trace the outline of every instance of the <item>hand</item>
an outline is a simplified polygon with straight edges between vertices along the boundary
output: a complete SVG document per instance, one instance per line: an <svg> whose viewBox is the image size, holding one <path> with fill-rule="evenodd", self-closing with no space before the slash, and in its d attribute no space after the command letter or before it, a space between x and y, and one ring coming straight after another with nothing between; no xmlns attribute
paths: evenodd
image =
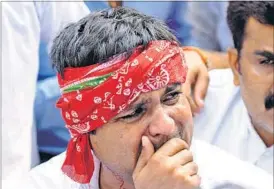
<svg viewBox="0 0 274 189"><path fill-rule="evenodd" d="M171 139L161 147L158 151L154 152L154 148L148 137L144 136L142 138L142 151L136 165L135 169L133 173L133 178L134 184L136 189L193 189L199 187L200 183L200 177L197 175L198 169L197 165L193 162L193 158L192 154L188 149L187 143L180 139L176 138Z"/></svg>
<svg viewBox="0 0 274 189"><path fill-rule="evenodd" d="M192 112L194 115L200 112L204 105L204 99L206 95L209 83L209 76L207 68L205 64L201 58L199 54L194 51L185 51L185 56L188 68L188 72L187 76L186 81L183 86L184 89L183 89L186 96L190 104Z"/></svg>

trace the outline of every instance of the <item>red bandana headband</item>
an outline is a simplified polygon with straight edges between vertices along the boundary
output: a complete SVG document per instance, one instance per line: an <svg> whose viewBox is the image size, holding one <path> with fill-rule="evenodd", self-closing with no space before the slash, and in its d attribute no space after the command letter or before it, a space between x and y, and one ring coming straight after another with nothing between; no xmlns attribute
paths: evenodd
<svg viewBox="0 0 274 189"><path fill-rule="evenodd" d="M66 154L66 158L62 167L62 171L73 180L79 183L89 183L94 171L94 163L92 154L89 143L89 132L90 132L103 125L130 105L140 94L163 88L171 83L184 83L186 78L187 69L182 49L175 42L161 41L153 41L144 49L137 47L129 58L122 54L113 58L112 60L102 64L97 64L85 67L73 68L66 68L63 79L59 74L58 79L62 94L57 103L57 107L61 109L62 115L70 132L72 138L69 142Z"/></svg>

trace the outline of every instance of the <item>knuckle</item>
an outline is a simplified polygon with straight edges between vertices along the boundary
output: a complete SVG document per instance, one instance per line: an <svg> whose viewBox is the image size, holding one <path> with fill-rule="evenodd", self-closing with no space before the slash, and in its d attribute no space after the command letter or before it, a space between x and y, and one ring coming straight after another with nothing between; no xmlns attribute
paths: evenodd
<svg viewBox="0 0 274 189"><path fill-rule="evenodd" d="M197 175L198 176L196 176L193 178L191 184L192 182L192 186L197 187L199 187L201 184L201 177Z"/></svg>
<svg viewBox="0 0 274 189"><path fill-rule="evenodd" d="M186 144L182 139L178 138L174 138L170 140L170 144L175 147L178 146L182 146L186 147Z"/></svg>
<svg viewBox="0 0 274 189"><path fill-rule="evenodd" d="M199 168L197 164L195 163L193 163L193 170L196 172L198 172Z"/></svg>
<svg viewBox="0 0 274 189"><path fill-rule="evenodd" d="M175 170L174 168L173 174L174 178L179 179L184 182L187 180L187 176L180 168L176 168Z"/></svg>
<svg viewBox="0 0 274 189"><path fill-rule="evenodd" d="M188 150L186 150L185 155L189 160L190 158L190 161L193 161L194 158L192 152Z"/></svg>
<svg viewBox="0 0 274 189"><path fill-rule="evenodd" d="M163 163L164 162L165 162L163 157L161 156L153 156L150 161L153 165L158 166L162 165Z"/></svg>
<svg viewBox="0 0 274 189"><path fill-rule="evenodd" d="M174 166L172 161L166 161L162 164L161 164L167 171L171 171L172 170Z"/></svg>

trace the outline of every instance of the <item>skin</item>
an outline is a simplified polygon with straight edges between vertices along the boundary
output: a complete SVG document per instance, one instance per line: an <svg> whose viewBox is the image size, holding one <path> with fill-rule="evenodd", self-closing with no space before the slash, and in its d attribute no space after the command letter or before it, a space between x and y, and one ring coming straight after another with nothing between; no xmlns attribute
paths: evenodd
<svg viewBox="0 0 274 189"><path fill-rule="evenodd" d="M109 0L108 3L110 7L115 8L119 6L122 6L122 1L111 1Z"/></svg>
<svg viewBox="0 0 274 189"><path fill-rule="evenodd" d="M106 124L96 130L96 135L90 135L90 139L94 152L102 163L100 175L100 188L118 188L122 183L124 188L130 189L133 188L142 188L150 183L155 187L160 188L154 183L159 183L160 179L166 177L165 185L175 189L184 186L187 188L195 188L199 183L199 177L191 178L197 174L197 165L194 164L192 154L187 150L191 143L193 124L192 116L190 106L186 97L182 92L183 88L181 84L170 84L165 88L155 91L141 94L136 101L123 112L118 115ZM177 174L167 176L166 169ZM151 178L147 178L148 171L155 174Z"/></svg>
<svg viewBox="0 0 274 189"><path fill-rule="evenodd" d="M273 145L274 119L274 108L267 110L265 106L265 98L270 94L274 94L274 65L273 61L274 53L274 27L269 25L262 24L255 19L251 17L246 24L245 33L245 37L239 59L238 58L238 52L234 49L229 50L229 62L234 74L234 84L240 86L242 98L245 104L253 125L256 130L264 142L268 147ZM272 55L272 58L265 56L262 52Z"/></svg>
<svg viewBox="0 0 274 189"><path fill-rule="evenodd" d="M209 82L209 75L206 64L203 61L198 53L194 51L185 51L185 57L188 68L188 72L187 76L186 81L183 86L184 90L184 94L185 94L190 104L193 115L195 115L200 112L204 105L204 101L206 94Z"/></svg>

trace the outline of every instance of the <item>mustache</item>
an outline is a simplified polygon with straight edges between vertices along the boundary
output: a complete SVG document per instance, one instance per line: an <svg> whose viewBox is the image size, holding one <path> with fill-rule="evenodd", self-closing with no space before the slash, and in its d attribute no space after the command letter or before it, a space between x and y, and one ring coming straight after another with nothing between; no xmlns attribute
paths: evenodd
<svg viewBox="0 0 274 189"><path fill-rule="evenodd" d="M272 94L268 96L265 98L265 106L266 110L270 110L270 109L274 108L274 94Z"/></svg>

